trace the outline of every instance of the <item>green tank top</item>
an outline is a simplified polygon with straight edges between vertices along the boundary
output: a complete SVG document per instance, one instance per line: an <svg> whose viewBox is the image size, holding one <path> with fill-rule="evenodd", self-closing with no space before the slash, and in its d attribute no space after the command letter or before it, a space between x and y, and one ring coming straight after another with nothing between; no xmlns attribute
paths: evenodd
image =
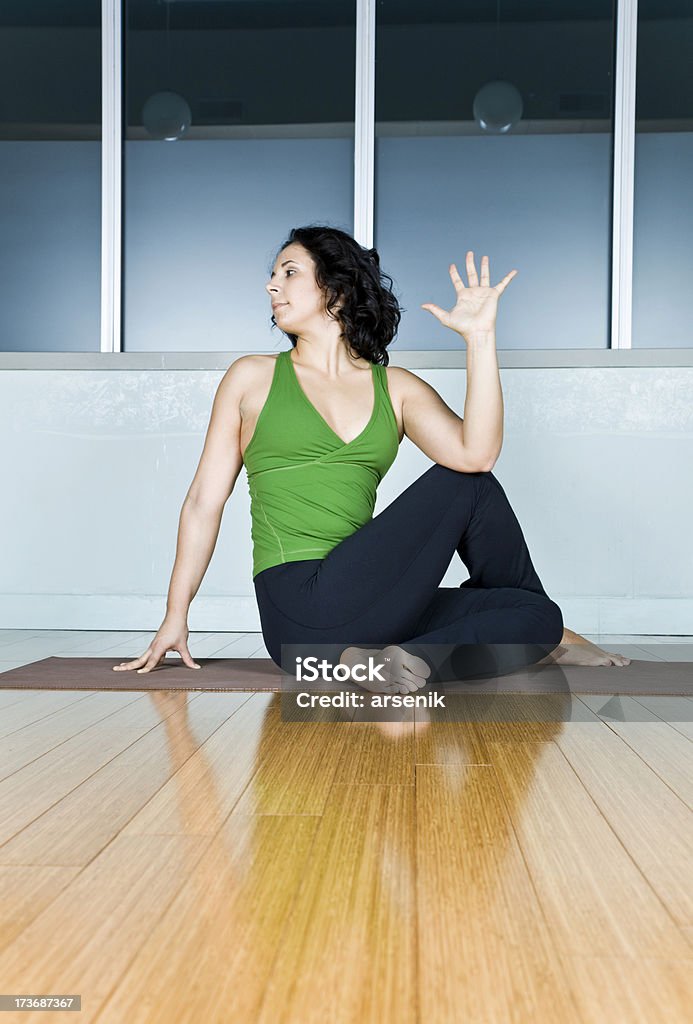
<svg viewBox="0 0 693 1024"><path fill-rule="evenodd" d="M253 555L253 577L266 568L286 562L322 558L334 547L372 518L378 484L393 463L399 448L398 426L389 394L385 366L371 364L374 393L374 404L370 420L362 432L347 444L333 431L307 397L298 380L289 349L277 356L269 394L260 412L253 435L244 453L251 504Z"/></svg>

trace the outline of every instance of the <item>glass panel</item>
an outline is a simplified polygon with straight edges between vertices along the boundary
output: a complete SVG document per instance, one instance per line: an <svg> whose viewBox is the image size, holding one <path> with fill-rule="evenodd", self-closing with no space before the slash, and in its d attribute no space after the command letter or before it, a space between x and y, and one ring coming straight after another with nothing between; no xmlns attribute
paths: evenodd
<svg viewBox="0 0 693 1024"><path fill-rule="evenodd" d="M0 351L100 351L101 166L101 3L97 0L52 3L45 0L13 0L0 6L0 266L3 299L0 305Z"/></svg>
<svg viewBox="0 0 693 1024"><path fill-rule="evenodd" d="M454 261L466 284L465 253L472 249L479 269L482 254L490 256L491 284L497 284L512 268L519 270L500 300L496 339L500 349L605 348L609 346L613 59L615 22L611 0L553 0L540 4L503 0L428 0L379 0L377 8L376 98L376 243L384 268L394 277L404 313L395 347L403 349L453 349L465 343L419 306L427 301L448 309L454 305L454 290L447 266Z"/></svg>
<svg viewBox="0 0 693 1024"><path fill-rule="evenodd" d="M276 250L292 226L325 222L353 233L353 157L355 53L355 0L278 4L273 2L157 3L152 0L128 0L125 41L127 117L124 172L124 351L276 351L289 345L280 329L271 330L271 308L265 287Z"/></svg>
<svg viewBox="0 0 693 1024"><path fill-rule="evenodd" d="M690 183L693 177L693 3L669 0L639 0L638 12L633 261L632 348L686 348L692 346L693 296L690 281L693 268L693 206Z"/></svg>

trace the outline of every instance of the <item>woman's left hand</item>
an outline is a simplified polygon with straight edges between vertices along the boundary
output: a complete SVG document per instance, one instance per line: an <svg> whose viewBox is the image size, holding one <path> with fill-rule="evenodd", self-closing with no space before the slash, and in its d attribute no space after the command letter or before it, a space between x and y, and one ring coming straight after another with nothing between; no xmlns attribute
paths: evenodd
<svg viewBox="0 0 693 1024"><path fill-rule="evenodd" d="M431 303L423 304L421 308L428 309L443 325L452 329L463 336L494 332L497 313L498 299L518 270L512 270L495 286L491 287L489 283L489 261L487 256L482 256L481 269L481 283L479 284L472 251L467 251L466 264L469 287L464 286L455 264L451 264L449 269L457 295L457 302L453 309L448 312Z"/></svg>

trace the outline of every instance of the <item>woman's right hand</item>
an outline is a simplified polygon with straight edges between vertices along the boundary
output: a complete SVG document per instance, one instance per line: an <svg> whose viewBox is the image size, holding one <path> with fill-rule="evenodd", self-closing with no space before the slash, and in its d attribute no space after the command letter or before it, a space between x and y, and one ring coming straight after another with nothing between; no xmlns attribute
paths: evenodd
<svg viewBox="0 0 693 1024"><path fill-rule="evenodd" d="M425 303L420 306L432 313L443 325L452 329L466 339L473 334L489 334L495 331L498 301L510 282L519 271L513 269L495 286L490 286L490 269L488 256L482 256L481 267L481 285L476 272L473 251L467 251L466 264L469 286L465 286L454 263L449 265L449 270L456 293L456 304L449 312L432 303Z"/></svg>
<svg viewBox="0 0 693 1024"><path fill-rule="evenodd" d="M154 639L145 652L138 658L113 666L113 671L122 671L136 669L138 673L148 672L155 668L165 657L167 651L174 650L180 653L183 662L188 668L199 669L200 665L194 662L189 652L187 643L189 632L186 621L165 618Z"/></svg>

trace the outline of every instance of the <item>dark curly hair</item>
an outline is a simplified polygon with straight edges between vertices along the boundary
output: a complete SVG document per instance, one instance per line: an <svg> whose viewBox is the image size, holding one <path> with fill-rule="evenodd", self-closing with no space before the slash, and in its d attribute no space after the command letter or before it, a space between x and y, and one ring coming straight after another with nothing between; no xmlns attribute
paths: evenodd
<svg viewBox="0 0 693 1024"><path fill-rule="evenodd" d="M291 229L287 238L278 249L275 258L290 244L298 243L309 252L315 264L315 280L326 296L326 311L341 324L349 346L353 353L370 361L387 366L390 360L386 349L395 336L403 311L391 289L394 280L380 269L380 260L376 248L366 249L345 231L326 225L310 225ZM287 334L293 346L297 345L298 335ZM341 308L333 312L335 305L341 300ZM275 317L271 316L272 326L277 326Z"/></svg>

